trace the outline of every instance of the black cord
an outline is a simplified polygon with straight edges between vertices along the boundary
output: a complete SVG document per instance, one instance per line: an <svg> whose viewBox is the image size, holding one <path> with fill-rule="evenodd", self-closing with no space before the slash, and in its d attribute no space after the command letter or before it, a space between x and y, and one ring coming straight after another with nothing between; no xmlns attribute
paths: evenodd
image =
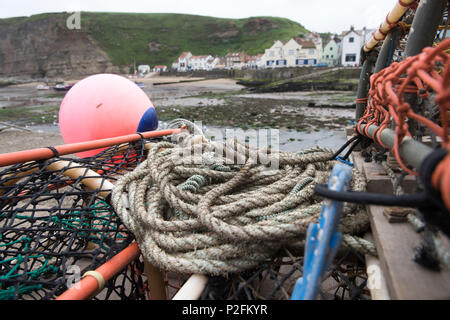
<svg viewBox="0 0 450 320"><path fill-rule="evenodd" d="M54 157L59 158L60 156L60 155L56 148L52 146L47 146L46 148L50 149L52 151L54 155Z"/></svg>
<svg viewBox="0 0 450 320"><path fill-rule="evenodd" d="M314 192L319 195L329 199L347 202L363 204L370 204L386 206L413 207L420 207L429 206L427 193L407 194L397 196L384 194L363 192L346 191L346 192L330 190L326 184L319 184L315 186Z"/></svg>
<svg viewBox="0 0 450 320"><path fill-rule="evenodd" d="M358 140L357 138L356 140L351 146L347 152L344 156L343 159L345 160L349 157L352 152L356 147L362 140L362 136L358 136Z"/></svg>
<svg viewBox="0 0 450 320"><path fill-rule="evenodd" d="M353 146L349 149L353 150L362 138L362 136L360 135L358 135L351 138L347 141L333 154L332 159L335 159L346 147L352 143L352 142L357 141L354 146ZM345 155L348 157L349 153L348 154ZM344 159L346 159L345 157Z"/></svg>

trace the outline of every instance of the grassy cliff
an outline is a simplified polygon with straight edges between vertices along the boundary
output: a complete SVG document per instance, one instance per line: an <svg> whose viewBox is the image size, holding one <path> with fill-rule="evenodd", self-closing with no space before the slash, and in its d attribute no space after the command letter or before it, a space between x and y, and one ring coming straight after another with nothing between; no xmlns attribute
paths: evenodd
<svg viewBox="0 0 450 320"><path fill-rule="evenodd" d="M190 51L195 55L205 54L218 55L224 55L228 52L241 51L251 54L263 53L265 48L270 47L275 39L286 40L293 36L308 32L302 25L287 19L274 17L252 17L244 19L226 19L195 15L152 13L121 13L81 12L81 30L76 32L82 32L88 34L111 59L113 64L117 66L131 66L136 58L136 64L165 64L170 66L182 51ZM71 14L61 13L46 13L26 18L22 17L5 19L0 19L0 27L5 24L23 24L44 19L57 18L60 29L65 27L65 19Z"/></svg>

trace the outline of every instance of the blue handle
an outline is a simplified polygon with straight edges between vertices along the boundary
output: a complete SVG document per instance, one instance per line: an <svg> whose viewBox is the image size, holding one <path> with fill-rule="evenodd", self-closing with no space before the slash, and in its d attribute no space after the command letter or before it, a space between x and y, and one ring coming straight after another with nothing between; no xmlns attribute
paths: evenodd
<svg viewBox="0 0 450 320"><path fill-rule="evenodd" d="M325 199L323 204L319 219L319 224L310 224L307 232L303 276L297 280L291 299L294 300L311 300L316 299L322 279L322 277L335 257L342 239L342 234L336 230L340 220L343 203L338 201L333 201ZM328 183L328 189L336 191L346 191L351 179L351 168L343 164L336 164L331 173Z"/></svg>

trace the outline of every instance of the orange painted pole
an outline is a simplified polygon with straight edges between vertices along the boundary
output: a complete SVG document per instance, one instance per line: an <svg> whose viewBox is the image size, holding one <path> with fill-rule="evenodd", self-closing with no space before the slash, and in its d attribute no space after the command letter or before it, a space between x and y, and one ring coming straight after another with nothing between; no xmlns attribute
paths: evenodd
<svg viewBox="0 0 450 320"><path fill-rule="evenodd" d="M133 243L116 255L110 260L95 270L103 279L105 283L140 255L140 251L136 242ZM79 282L55 299L58 300L85 300L92 296L99 289L99 282L93 275L88 275L79 281Z"/></svg>
<svg viewBox="0 0 450 320"><path fill-rule="evenodd" d="M56 146L54 147L60 155L64 155L101 148L108 147L114 145L135 141L141 139L141 134L132 134L118 137L83 142ZM53 151L48 148L39 148L35 149L27 150L22 151L0 154L0 167L29 161L42 160L54 157ZM178 129L173 129L156 131L152 131L141 133L144 138L151 138L175 134L181 132L183 128Z"/></svg>

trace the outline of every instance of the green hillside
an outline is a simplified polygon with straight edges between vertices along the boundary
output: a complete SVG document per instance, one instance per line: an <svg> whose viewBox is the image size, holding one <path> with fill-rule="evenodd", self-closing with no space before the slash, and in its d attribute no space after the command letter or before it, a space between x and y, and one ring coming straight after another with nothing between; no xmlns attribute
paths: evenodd
<svg viewBox="0 0 450 320"><path fill-rule="evenodd" d="M307 31L303 26L287 19L268 17L259 17L243 19L223 19L203 16L174 14L141 14L119 13L82 13L82 28L86 27L88 32L96 39L102 49L108 53L115 65L130 65L136 56L137 63L146 63L151 65L160 64L171 65L182 51L190 51L195 55L206 54L223 55L231 51L244 51L250 54L256 54L263 51L277 39L284 40Z"/></svg>
<svg viewBox="0 0 450 320"><path fill-rule="evenodd" d="M272 45L273 41L277 39L284 40L307 31L302 25L287 19L274 17L252 17L244 19L226 19L195 15L175 14L143 13L121 13L81 12L81 31L89 34L110 57L114 65L127 66L132 65L135 57L137 64L165 64L170 66L183 51L190 51L195 55L205 54L222 55L232 51L244 51L249 54L263 53L264 49ZM5 19L0 19L0 25L4 23L22 23L32 20L55 18L59 21L60 28L65 26L65 19L70 14L62 13L47 13L24 18L24 17Z"/></svg>

